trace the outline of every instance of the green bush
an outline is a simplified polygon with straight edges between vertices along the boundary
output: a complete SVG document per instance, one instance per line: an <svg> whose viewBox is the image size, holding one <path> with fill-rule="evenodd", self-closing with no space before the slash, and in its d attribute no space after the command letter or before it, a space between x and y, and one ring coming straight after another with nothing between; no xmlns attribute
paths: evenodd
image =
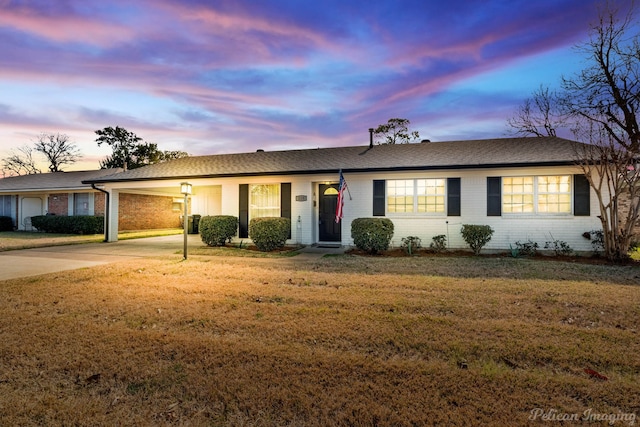
<svg viewBox="0 0 640 427"><path fill-rule="evenodd" d="M517 241L516 244L517 250L519 255L524 256L534 257L537 255L537 251L539 247L538 243L530 240L525 242Z"/></svg>
<svg viewBox="0 0 640 427"><path fill-rule="evenodd" d="M203 216L199 222L199 231L202 241L209 246L224 246L227 241L229 241L236 235L238 227L238 217L227 215L218 215L216 216Z"/></svg>
<svg viewBox="0 0 640 427"><path fill-rule="evenodd" d="M475 255L479 255L481 250L491 239L494 230L488 225L476 225L462 224L461 233L464 240L473 251Z"/></svg>
<svg viewBox="0 0 640 427"><path fill-rule="evenodd" d="M249 236L260 251L268 252L283 247L291 231L291 222L290 218L272 217L252 218L249 224Z"/></svg>
<svg viewBox="0 0 640 427"><path fill-rule="evenodd" d="M430 243L430 247L433 251L438 253L441 252L445 251L447 248L446 242L447 240L446 235L437 235L433 237L432 238L432 242Z"/></svg>
<svg viewBox="0 0 640 427"><path fill-rule="evenodd" d="M412 255L414 250L421 248L421 240L419 237L415 236L409 236L401 239L402 244L401 245L404 250L410 255Z"/></svg>
<svg viewBox="0 0 640 427"><path fill-rule="evenodd" d="M100 234L104 232L104 217L100 216L66 216L42 215L31 217L31 224L39 231L50 233L75 234Z"/></svg>
<svg viewBox="0 0 640 427"><path fill-rule="evenodd" d="M393 236L394 230L393 222L387 218L355 218L351 224L351 235L357 248L371 254L375 254L381 251L387 250Z"/></svg>
<svg viewBox="0 0 640 427"><path fill-rule="evenodd" d="M13 231L14 226L12 218L7 216L0 216L0 232L3 231Z"/></svg>
<svg viewBox="0 0 640 427"><path fill-rule="evenodd" d="M556 256L571 256L574 251L566 241L556 240L545 242L544 248L553 250Z"/></svg>

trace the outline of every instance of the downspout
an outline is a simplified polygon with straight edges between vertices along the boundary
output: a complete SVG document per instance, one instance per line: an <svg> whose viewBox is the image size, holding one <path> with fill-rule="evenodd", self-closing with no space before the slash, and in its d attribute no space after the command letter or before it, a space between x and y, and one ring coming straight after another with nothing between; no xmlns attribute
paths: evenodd
<svg viewBox="0 0 640 427"><path fill-rule="evenodd" d="M101 192L105 194L105 214L104 212L105 217L104 242L108 242L109 230L109 203L110 201L109 192L103 189L99 188L93 183L92 182L91 186L93 189Z"/></svg>

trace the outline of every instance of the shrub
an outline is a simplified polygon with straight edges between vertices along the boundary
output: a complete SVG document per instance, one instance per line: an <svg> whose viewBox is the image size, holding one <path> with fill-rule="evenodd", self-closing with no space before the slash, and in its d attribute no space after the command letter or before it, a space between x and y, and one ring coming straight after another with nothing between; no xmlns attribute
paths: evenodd
<svg viewBox="0 0 640 427"><path fill-rule="evenodd" d="M64 216L42 215L31 217L31 224L39 231L50 233L77 234L99 234L104 232L104 217L100 216Z"/></svg>
<svg viewBox="0 0 640 427"><path fill-rule="evenodd" d="M406 250L409 255L412 255L413 251L413 250L421 248L421 240L419 237L415 236L407 236L409 237L402 238L402 248Z"/></svg>
<svg viewBox="0 0 640 427"><path fill-rule="evenodd" d="M266 252L281 248L284 246L291 230L291 221L289 218L271 217L262 217L260 218L254 218L250 221L249 228L249 235L258 249Z"/></svg>
<svg viewBox="0 0 640 427"><path fill-rule="evenodd" d="M594 255L599 255L601 251L604 251L604 235L603 230L591 230L593 231L582 233L583 237L591 240L592 250L593 248Z"/></svg>
<svg viewBox="0 0 640 427"><path fill-rule="evenodd" d="M13 231L14 226L12 218L7 216L0 216L0 232L5 231Z"/></svg>
<svg viewBox="0 0 640 427"><path fill-rule="evenodd" d="M236 235L238 227L238 217L227 215L218 215L216 216L203 216L198 223L199 231L202 241L209 246L224 246L227 241L229 241Z"/></svg>
<svg viewBox="0 0 640 427"><path fill-rule="evenodd" d="M357 248L371 254L375 254L381 251L387 250L393 236L394 228L393 222L387 218L355 218L351 224L351 235Z"/></svg>
<svg viewBox="0 0 640 427"><path fill-rule="evenodd" d="M446 235L438 235L433 237L432 238L432 242L430 243L430 247L433 251L438 253L441 252L445 251L447 249L446 242L447 240Z"/></svg>
<svg viewBox="0 0 640 427"><path fill-rule="evenodd" d="M535 256L539 247L538 243L530 240L524 242L517 241L515 244L518 255L527 256Z"/></svg>
<svg viewBox="0 0 640 427"><path fill-rule="evenodd" d="M476 225L462 224L461 233L464 240L473 251L475 255L479 255L481 250L491 239L494 230L488 225Z"/></svg>
<svg viewBox="0 0 640 427"><path fill-rule="evenodd" d="M573 250L567 242L555 239L556 240L545 242L544 248L553 250L556 256L564 255L565 256L569 256L573 254Z"/></svg>

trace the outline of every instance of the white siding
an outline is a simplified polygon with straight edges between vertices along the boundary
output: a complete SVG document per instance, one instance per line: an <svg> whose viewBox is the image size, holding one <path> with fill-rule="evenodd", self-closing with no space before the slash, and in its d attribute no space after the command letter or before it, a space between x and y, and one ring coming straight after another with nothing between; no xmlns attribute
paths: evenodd
<svg viewBox="0 0 640 427"><path fill-rule="evenodd" d="M543 175L580 174L579 169L572 167L537 167L531 168L475 169L436 171L390 172L378 173L343 173L349 189L345 194L344 215L342 222L342 245L353 246L350 225L354 218L372 217L374 179L461 178L461 216L414 214L386 214L394 222L395 230L392 245L399 246L403 237L412 236L420 237L424 246L428 246L433 236L447 234L450 248L467 248L460 234L462 224L490 225L495 231L491 242L486 246L486 250L506 250L517 241L536 241L542 248L545 242L556 239L567 242L574 250L591 251L590 241L582 237L582 232L599 229L598 206L595 194L591 193L591 216L579 217L571 215L505 215L498 217L487 217L487 176L536 176ZM337 169L334 173L328 174L210 179L195 179L190 181L193 185L193 212L204 215L239 215L239 184L291 183L292 243L312 244L318 242L318 185L322 183L337 183L339 178ZM179 188L179 182L169 183L165 181L155 184L160 188ZM142 184L149 191L155 185L148 181ZM296 201L296 196L306 196L306 201ZM137 183L127 183L128 188L136 187Z"/></svg>

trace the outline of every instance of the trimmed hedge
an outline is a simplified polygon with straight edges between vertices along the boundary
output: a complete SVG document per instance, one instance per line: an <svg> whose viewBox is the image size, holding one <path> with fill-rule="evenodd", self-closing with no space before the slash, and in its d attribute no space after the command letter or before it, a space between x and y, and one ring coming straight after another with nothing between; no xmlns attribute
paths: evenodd
<svg viewBox="0 0 640 427"><path fill-rule="evenodd" d="M475 255L479 255L482 248L490 241L494 231L489 225L475 225L463 224L461 230L462 237L473 251Z"/></svg>
<svg viewBox="0 0 640 427"><path fill-rule="evenodd" d="M267 252L284 247L286 241L291 230L291 222L290 218L272 217L252 218L249 224L249 236L259 250Z"/></svg>
<svg viewBox="0 0 640 427"><path fill-rule="evenodd" d="M104 216L67 216L45 215L33 216L30 223L39 231L50 233L75 234L100 234L104 232Z"/></svg>
<svg viewBox="0 0 640 427"><path fill-rule="evenodd" d="M238 217L227 215L218 215L216 216L203 216L199 222L199 232L203 243L209 246L224 246L227 241L229 241L236 235L238 227Z"/></svg>
<svg viewBox="0 0 640 427"><path fill-rule="evenodd" d="M393 236L394 230L394 224L389 218L355 218L351 224L351 237L354 239L354 243L358 249L365 251L371 254L375 254L381 251L387 250Z"/></svg>
<svg viewBox="0 0 640 427"><path fill-rule="evenodd" d="M5 231L13 231L14 227L13 221L11 217L5 216L0 216L0 232Z"/></svg>

